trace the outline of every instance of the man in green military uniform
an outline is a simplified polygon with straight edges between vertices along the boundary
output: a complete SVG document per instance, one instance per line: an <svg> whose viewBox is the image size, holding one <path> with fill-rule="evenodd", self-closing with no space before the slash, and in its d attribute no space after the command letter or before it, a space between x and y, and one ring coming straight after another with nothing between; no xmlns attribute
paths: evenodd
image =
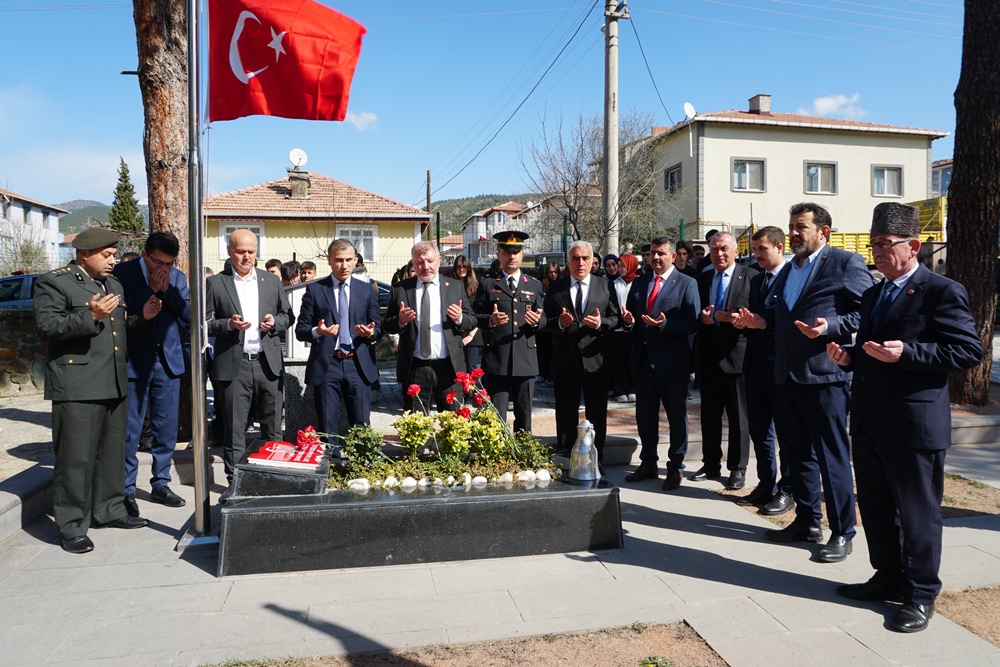
<svg viewBox="0 0 1000 667"><path fill-rule="evenodd" d="M535 333L547 324L542 309L542 284L521 271L525 239L529 238L528 234L518 231L504 231L493 235L498 242L499 274L482 280L472 307L477 317L479 328L484 331L484 348L482 364L486 389L493 395L494 404L502 419L506 421L508 400L514 403L514 430L531 431L531 417L534 383L538 370Z"/></svg>
<svg viewBox="0 0 1000 667"><path fill-rule="evenodd" d="M34 311L39 338L48 342L44 397L53 401L53 442L56 456L53 486L54 516L63 549L72 553L89 552L95 547L87 534L92 522L98 527L140 528L148 521L127 514L124 504L124 468L127 412L126 329L143 326L160 311L161 303L154 295L143 306L142 313L126 314L122 285L110 274L116 262L118 235L109 229L95 228L79 233L72 243L76 250L76 260L37 279L34 286Z"/></svg>

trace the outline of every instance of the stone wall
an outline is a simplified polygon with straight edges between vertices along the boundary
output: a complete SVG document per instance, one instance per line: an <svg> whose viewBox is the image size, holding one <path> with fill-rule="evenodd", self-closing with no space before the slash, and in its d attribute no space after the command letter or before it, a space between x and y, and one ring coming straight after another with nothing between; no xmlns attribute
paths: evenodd
<svg viewBox="0 0 1000 667"><path fill-rule="evenodd" d="M38 339L33 312L29 311L0 311L0 396L7 396L40 393L44 387L45 356L47 344Z"/></svg>

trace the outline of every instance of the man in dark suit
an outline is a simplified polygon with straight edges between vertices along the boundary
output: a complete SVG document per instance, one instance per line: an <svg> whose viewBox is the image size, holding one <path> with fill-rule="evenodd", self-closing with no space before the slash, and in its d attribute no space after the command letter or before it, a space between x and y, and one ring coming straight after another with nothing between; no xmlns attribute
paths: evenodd
<svg viewBox="0 0 1000 667"><path fill-rule="evenodd" d="M114 231L94 227L78 234L72 243L76 249L76 261L38 277L33 287L33 307L39 338L48 342L44 398L52 400L52 426L55 457L53 484L53 513L63 549L71 553L87 553L95 547L87 534L92 525L132 529L148 525L146 520L128 515L124 503L124 469L126 430L126 397L129 388L126 360L126 332L142 327L161 310L160 300L152 294L133 314L126 311L124 295L118 280L111 275L117 253L118 236Z"/></svg>
<svg viewBox="0 0 1000 667"><path fill-rule="evenodd" d="M376 343L382 332L378 301L369 283L351 277L356 262L356 250L348 240L336 239L328 246L328 260L332 274L308 285L302 298L295 329L296 339L311 343L304 384L313 387L318 430L325 433L346 434L341 424L341 405L345 407L350 426L370 424L371 386L378 378L378 370L369 349Z"/></svg>
<svg viewBox="0 0 1000 667"><path fill-rule="evenodd" d="M594 276L590 270L594 257L591 243L577 240L568 247L568 276L553 283L546 294L544 308L547 321L546 330L553 334L552 369L556 409L557 443L565 455L569 453L576 440L580 397L583 392L586 419L594 426L594 444L601 463L607 430L607 409L611 372L609 361L612 331L620 325L620 314L616 295L609 281Z"/></svg>
<svg viewBox="0 0 1000 667"><path fill-rule="evenodd" d="M984 353L963 285L929 271L918 263L919 208L887 202L874 208L870 245L877 269L885 275L885 281L867 290L862 297L860 326L854 346L829 342L826 353L831 361L854 372L851 401L851 427L859 506L875 574L868 582L839 586L837 593L850 599L903 601L891 625L899 632L916 632L927 628L941 584L939 570L942 548L942 502L945 455L951 443L951 414L948 385L949 373L979 365Z"/></svg>
<svg viewBox="0 0 1000 667"><path fill-rule="evenodd" d="M265 440L280 440L282 403L279 380L283 371L281 344L283 335L296 319L278 278L272 274L255 268L257 245L256 235L246 228L232 232L227 247L232 266L208 279L206 298L207 336L215 338L211 378L215 381L217 407L216 414L223 419L225 473L231 484L235 466L246 452L245 428L251 404L261 425L261 437ZM231 487L222 494L221 502L226 502L231 495Z"/></svg>
<svg viewBox="0 0 1000 667"><path fill-rule="evenodd" d="M186 502L169 488L171 466L178 435L178 411L181 377L188 369L189 357L185 340L190 328L189 295L186 275L173 266L179 251L179 243L175 235L168 231L150 233L139 260L118 264L113 272L124 288L127 311L136 313L153 294L162 302L162 308L145 331L130 331L127 338L129 387L125 469L125 506L131 516L140 516L135 496L138 468L137 453L147 411L149 412L152 437L151 500L169 507L182 507Z"/></svg>
<svg viewBox="0 0 1000 667"><path fill-rule="evenodd" d="M781 542L822 542L820 493L822 488L832 536L817 556L820 562L842 562L851 553L856 521L851 464L846 422L850 373L828 359L825 350L827 343L847 344L858 327L861 294L874 283L861 256L828 246L827 241L833 222L828 211L815 203L801 203L790 208L789 240L794 256L777 278L774 326L776 351L775 380L778 386L778 398L788 409L780 415L778 432L786 441L792 468L792 482L797 515L793 523L784 529L765 531L765 538Z"/></svg>
<svg viewBox="0 0 1000 667"><path fill-rule="evenodd" d="M429 409L431 397L435 400L439 412L457 409L446 402L446 394L455 388L455 374L465 370L465 358L461 339L476 327L476 319L461 281L445 277L440 274L441 257L434 243L424 241L414 245L411 254L415 276L395 284L386 314L385 331L400 336L397 354L397 378L404 387L418 384L423 407ZM404 409L413 410L414 398L404 393Z"/></svg>
<svg viewBox="0 0 1000 667"><path fill-rule="evenodd" d="M491 395L502 420L506 420L508 400L514 403L514 431L531 431L531 414L535 377L538 373L538 365L535 333L546 325L541 294L543 290L541 283L523 273L521 269L525 241L529 235L519 231L504 231L493 235L498 242L497 256L500 266L499 273L482 281L476 295L473 308L484 337L482 368L485 373L484 384Z"/></svg>
<svg viewBox="0 0 1000 667"><path fill-rule="evenodd" d="M679 488L688 444L687 419L687 394L688 380L693 369L692 340L698 328L700 303L696 280L674 269L675 253L674 241L667 236L657 236L651 240L650 257L652 272L632 281L626 303L621 310L622 320L634 335L631 361L636 381L636 422L641 441L640 466L624 478L627 483L658 477L659 408L662 402L669 423L670 441L667 458L667 473L663 486L664 491Z"/></svg>
<svg viewBox="0 0 1000 667"><path fill-rule="evenodd" d="M788 456L781 442L775 439L776 413L785 409L784 403L777 398L777 388L774 377L775 348L773 329L776 294L776 277L784 266L785 232L779 227L767 226L754 233L751 240L753 252L761 271L750 280L749 306L740 309L733 317L734 326L748 330L749 335L746 356L746 386L748 427L756 458L759 483L755 491L736 502L743 506L761 505L759 513L771 516L780 515L792 509L793 504Z"/></svg>
<svg viewBox="0 0 1000 667"><path fill-rule="evenodd" d="M714 269L698 274L699 297L703 306L697 338L697 356L701 395L701 413L703 444L703 466L688 479L702 481L718 477L721 472L722 446L722 418L725 411L729 430L726 460L729 473L726 489L741 489L745 484L745 473L749 458L749 440L744 373L744 364L747 340L746 332L733 326L731 313L749 304L750 279L756 274L755 270L736 264L737 245L735 237L727 232L718 232L709 241L710 261Z"/></svg>

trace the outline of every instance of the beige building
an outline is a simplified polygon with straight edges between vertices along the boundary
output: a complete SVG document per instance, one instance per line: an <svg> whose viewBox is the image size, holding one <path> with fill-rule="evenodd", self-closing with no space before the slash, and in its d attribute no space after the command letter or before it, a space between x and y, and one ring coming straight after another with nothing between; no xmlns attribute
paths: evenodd
<svg viewBox="0 0 1000 667"><path fill-rule="evenodd" d="M931 141L947 136L947 132L803 115L770 112L770 95L758 95L750 99L749 110L697 113L692 119L668 128L653 128L650 139L657 153L655 165L658 177L656 219L661 228L677 227L684 221L684 238L700 238L711 228L740 232L751 224L787 226L789 206L802 201L813 201L829 209L837 232L863 232L869 229L872 209L882 201L907 202L931 197Z"/></svg>
<svg viewBox="0 0 1000 667"><path fill-rule="evenodd" d="M328 245L334 238L345 238L352 241L362 255L370 277L388 283L393 274L410 259L410 250L430 220L430 215L422 210L319 174L288 168L289 177L206 198L203 205L205 220L205 265L219 272L228 256L226 246L229 234L237 228L249 228L257 235L259 268L270 258L316 262L320 277L330 272L325 256Z"/></svg>

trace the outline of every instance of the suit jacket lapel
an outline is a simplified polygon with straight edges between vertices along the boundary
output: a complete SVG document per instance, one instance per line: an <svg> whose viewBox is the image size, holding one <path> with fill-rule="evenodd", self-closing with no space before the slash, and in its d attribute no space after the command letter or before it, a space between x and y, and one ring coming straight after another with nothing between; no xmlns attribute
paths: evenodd
<svg viewBox="0 0 1000 667"><path fill-rule="evenodd" d="M796 305L801 303L803 295L807 294L812 284L820 273L824 271L832 251L832 248L828 243L816 258L812 267L799 293L799 296L796 301Z"/></svg>
<svg viewBox="0 0 1000 667"><path fill-rule="evenodd" d="M223 273L221 274L223 282L234 306L236 311L242 318L244 314L242 307L235 285L235 276Z"/></svg>
<svg viewBox="0 0 1000 667"><path fill-rule="evenodd" d="M921 266L909 279L900 293L896 295L884 314L872 331L880 329L894 318L906 305L912 299L922 290L926 277L923 273L927 269ZM884 283L881 283L881 289L877 290L869 312L869 321L883 294Z"/></svg>

